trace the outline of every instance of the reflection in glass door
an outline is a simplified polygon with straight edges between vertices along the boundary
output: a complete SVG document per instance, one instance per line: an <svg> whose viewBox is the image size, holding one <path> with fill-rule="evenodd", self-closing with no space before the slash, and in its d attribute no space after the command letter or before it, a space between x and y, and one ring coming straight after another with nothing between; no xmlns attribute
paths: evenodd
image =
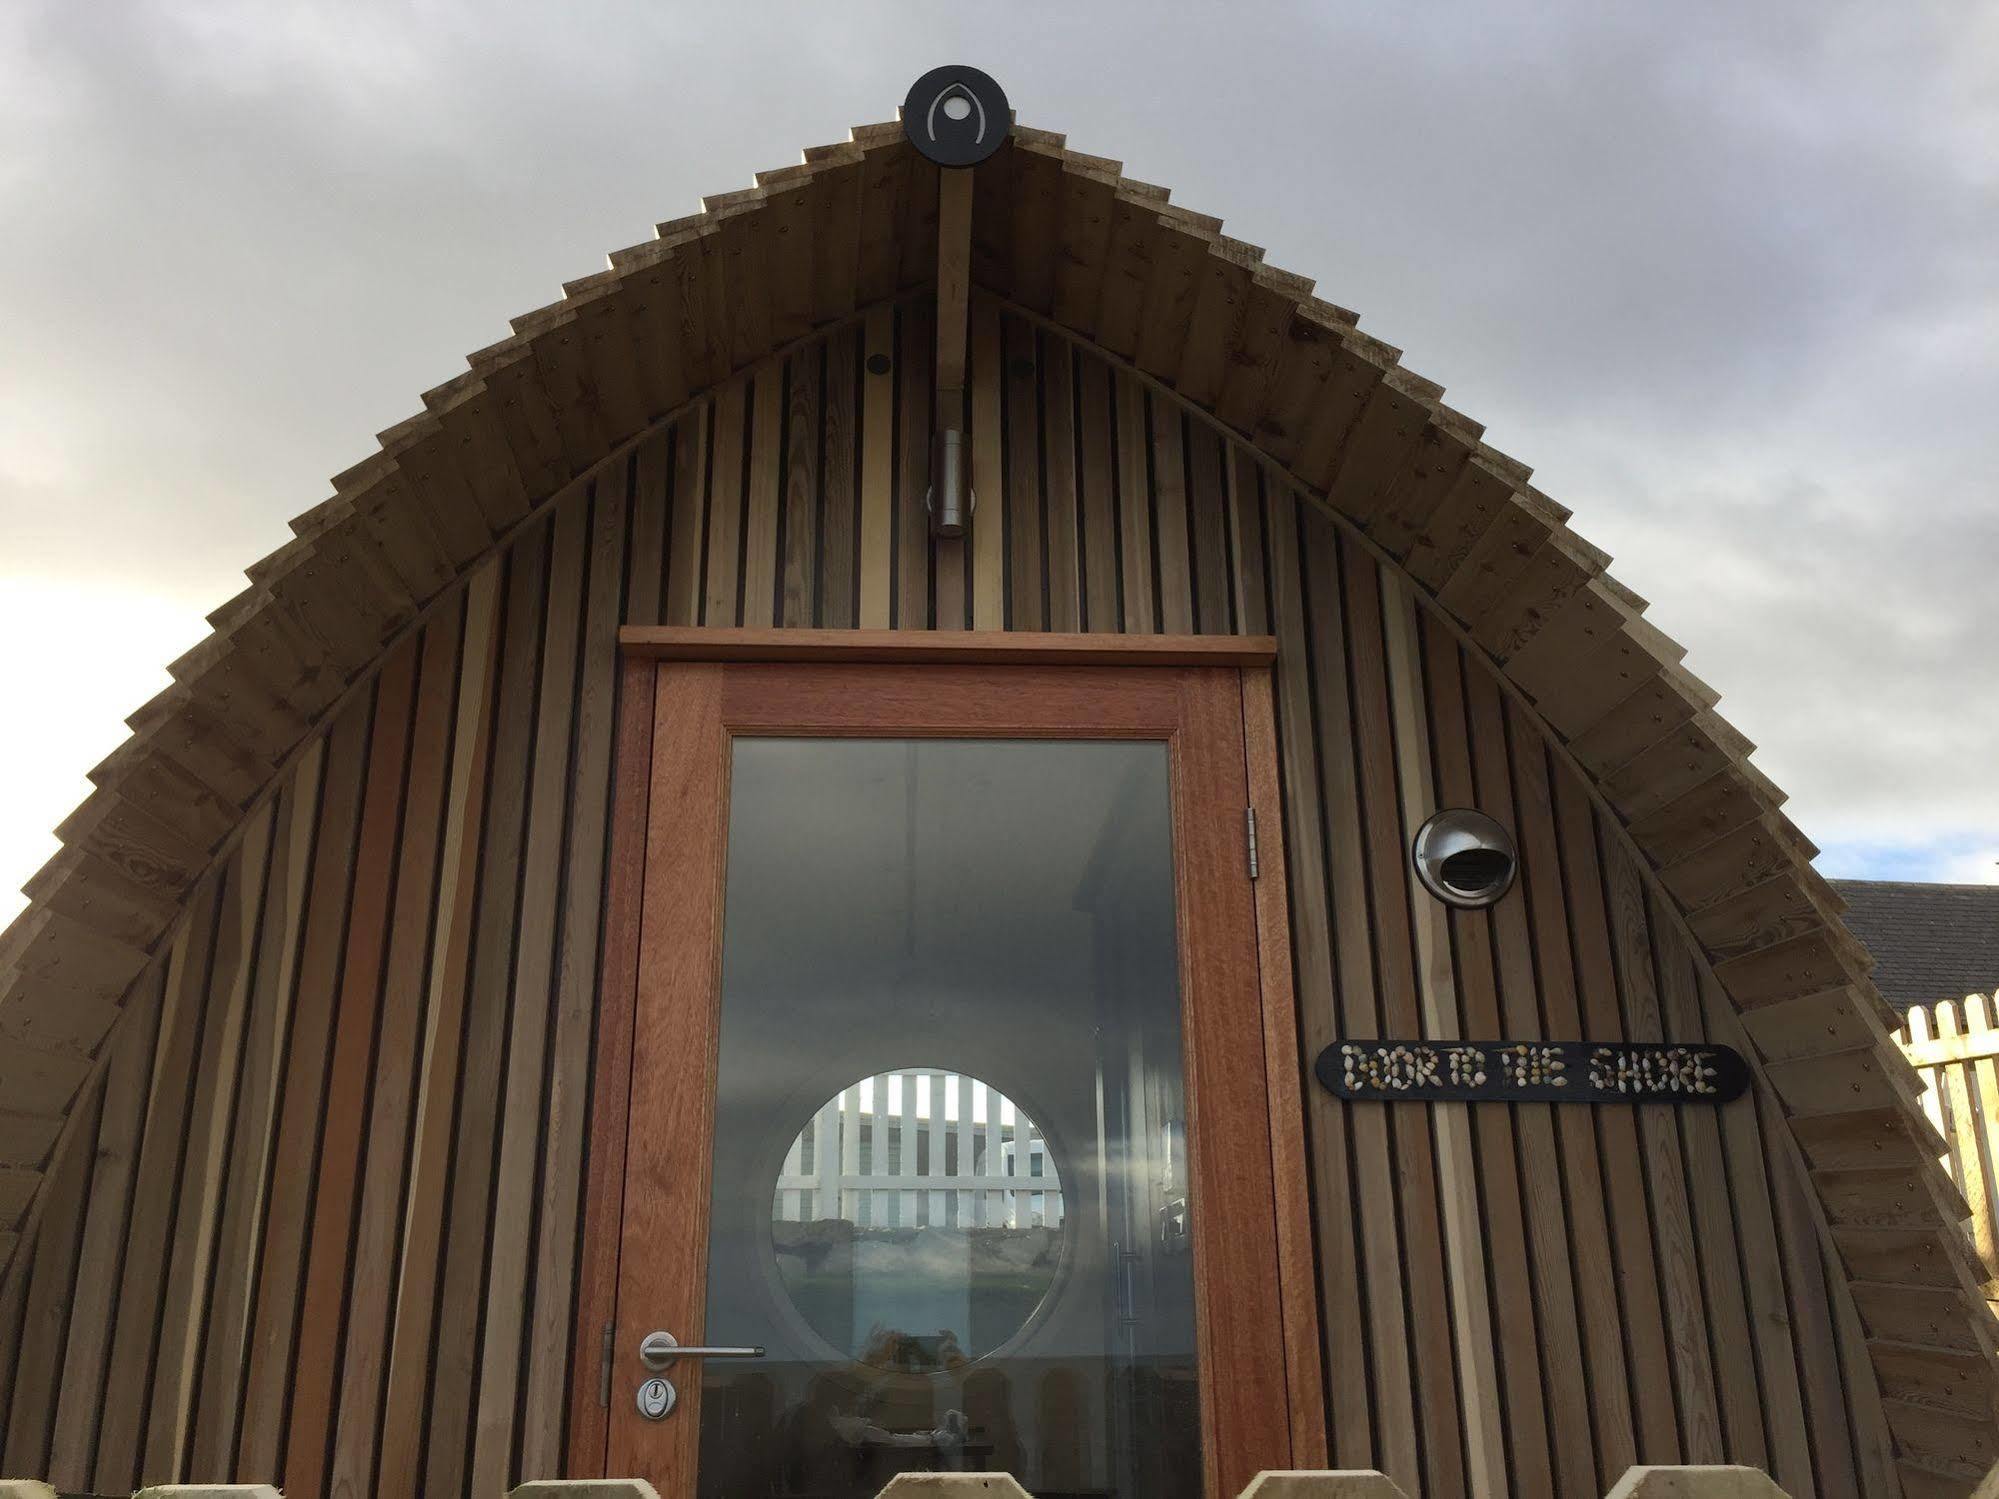
<svg viewBox="0 0 1999 1499"><path fill-rule="evenodd" d="M710 1341L763 1346L765 1358L701 1367L699 1494L869 1499L899 1470L1007 1469L1035 1494L1197 1495L1202 1477L1167 745L1152 741L740 738L732 752L705 1330Z"/></svg>

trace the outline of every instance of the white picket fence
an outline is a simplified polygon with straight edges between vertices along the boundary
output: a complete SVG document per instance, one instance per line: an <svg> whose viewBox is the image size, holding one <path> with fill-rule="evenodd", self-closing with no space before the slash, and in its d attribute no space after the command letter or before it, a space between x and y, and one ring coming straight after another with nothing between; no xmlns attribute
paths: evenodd
<svg viewBox="0 0 1999 1499"><path fill-rule="evenodd" d="M1059 1227L1063 1220L1063 1193L1053 1157L1039 1128L994 1088L964 1074L931 1069L907 1069L881 1074L845 1089L821 1108L788 1149L776 1186L772 1213L778 1221L809 1222L838 1217L863 1227Z"/></svg>

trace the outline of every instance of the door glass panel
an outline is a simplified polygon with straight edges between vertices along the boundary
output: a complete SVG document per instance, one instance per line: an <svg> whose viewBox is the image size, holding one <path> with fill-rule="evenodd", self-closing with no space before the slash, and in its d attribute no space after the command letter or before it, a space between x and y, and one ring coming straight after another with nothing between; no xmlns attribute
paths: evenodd
<svg viewBox="0 0 1999 1499"><path fill-rule="evenodd" d="M733 746L705 1341L765 1346L762 1361L702 1364L700 1492L707 1499L870 1499L899 1470L1009 1470L1033 1493L1194 1497L1201 1477L1167 748L1162 742L743 739Z"/></svg>
<svg viewBox="0 0 1999 1499"><path fill-rule="evenodd" d="M843 1090L816 1112L785 1153L772 1196L772 1250L789 1306L821 1341L823 1356L912 1373L958 1369L1018 1338L1047 1303L1064 1247L1062 1193L1045 1136L1027 1115L995 1089L967 1076L927 1067L880 1074Z"/></svg>

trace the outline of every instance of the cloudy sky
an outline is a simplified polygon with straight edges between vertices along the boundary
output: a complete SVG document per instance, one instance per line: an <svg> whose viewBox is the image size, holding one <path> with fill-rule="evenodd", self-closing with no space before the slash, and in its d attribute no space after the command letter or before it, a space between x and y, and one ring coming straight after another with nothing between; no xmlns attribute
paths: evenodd
<svg viewBox="0 0 1999 1499"><path fill-rule="evenodd" d="M1714 686L1834 875L1999 880L1999 10L1989 4L1820 0L1254 5L947 3L413 5L8 0L0 9L0 642L0 919L122 724L286 526L472 350L650 227L895 107L915 74L941 61L972 61L999 77L1021 117L1161 183L1351 308L1566 504Z"/></svg>

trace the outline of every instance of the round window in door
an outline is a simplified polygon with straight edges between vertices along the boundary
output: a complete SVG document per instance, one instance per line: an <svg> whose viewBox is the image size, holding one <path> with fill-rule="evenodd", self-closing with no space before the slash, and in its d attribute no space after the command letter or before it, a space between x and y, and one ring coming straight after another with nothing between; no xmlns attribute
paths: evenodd
<svg viewBox="0 0 1999 1499"><path fill-rule="evenodd" d="M903 1068L860 1079L825 1102L790 1141L773 1190L771 1235L778 1280L799 1318L834 1357L901 1373L947 1373L1008 1347L1029 1327L1048 1303L1064 1258L1064 1213L1061 1175L1048 1137L1013 1101L983 1081L941 1068Z"/></svg>

